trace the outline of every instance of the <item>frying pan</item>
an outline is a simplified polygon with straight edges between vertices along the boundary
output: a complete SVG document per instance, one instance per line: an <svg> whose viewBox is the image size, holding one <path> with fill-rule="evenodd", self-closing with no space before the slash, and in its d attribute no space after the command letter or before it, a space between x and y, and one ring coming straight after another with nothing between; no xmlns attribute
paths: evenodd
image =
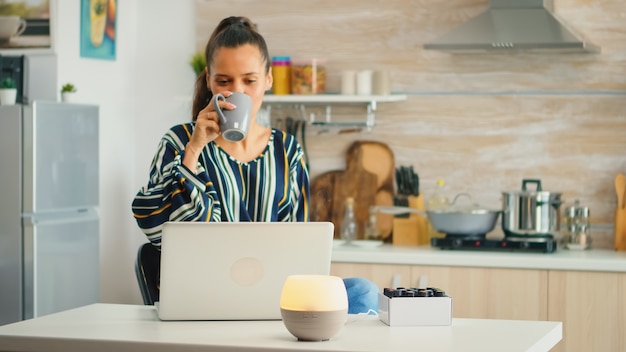
<svg viewBox="0 0 626 352"><path fill-rule="evenodd" d="M453 201L453 205L447 209L439 210L430 210L424 211L408 207L394 206L375 206L370 209L370 212L378 212L396 215L411 213L415 213L427 218L438 232L453 236L458 236L477 237L485 235L493 230L502 211L500 210L490 210L474 204L468 207L455 207ZM461 194L454 199L456 200Z"/></svg>

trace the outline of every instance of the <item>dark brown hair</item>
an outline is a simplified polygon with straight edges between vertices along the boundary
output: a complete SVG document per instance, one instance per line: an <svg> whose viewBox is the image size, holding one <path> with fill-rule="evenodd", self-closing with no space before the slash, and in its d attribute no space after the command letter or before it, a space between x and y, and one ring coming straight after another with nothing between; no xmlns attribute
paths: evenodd
<svg viewBox="0 0 626 352"><path fill-rule="evenodd" d="M258 48L265 62L266 70L267 75L271 64L267 47L265 40L257 30L255 25L248 18L239 16L232 16L222 20L214 30L209 39L205 49L205 58L207 66L207 70L203 70L198 76L195 85L192 109L192 120L196 121L198 113L207 106L213 96L213 94L207 85L207 71L211 67L215 53L222 47L235 48L246 44L250 44Z"/></svg>

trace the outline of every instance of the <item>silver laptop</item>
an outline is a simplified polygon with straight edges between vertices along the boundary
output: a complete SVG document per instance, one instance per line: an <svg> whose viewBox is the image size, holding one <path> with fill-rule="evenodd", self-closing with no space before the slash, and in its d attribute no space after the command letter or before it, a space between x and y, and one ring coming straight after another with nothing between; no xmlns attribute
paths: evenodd
<svg viewBox="0 0 626 352"><path fill-rule="evenodd" d="M330 269L334 225L329 222L204 222L169 222L164 224L162 232L160 285L160 301L156 303L159 319L164 320L270 320L281 319L279 303L283 284L287 276L294 274L314 274L329 275Z"/></svg>

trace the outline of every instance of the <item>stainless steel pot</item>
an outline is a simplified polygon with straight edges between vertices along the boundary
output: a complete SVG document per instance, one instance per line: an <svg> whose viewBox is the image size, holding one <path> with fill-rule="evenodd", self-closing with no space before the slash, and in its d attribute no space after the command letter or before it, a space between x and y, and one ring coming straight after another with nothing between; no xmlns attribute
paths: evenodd
<svg viewBox="0 0 626 352"><path fill-rule="evenodd" d="M505 236L514 238L557 237L559 232L560 224L560 207L562 203L561 197L561 193L542 191L541 180L533 179L523 179L522 184L522 189L516 191L502 192L503 200L502 228L504 232ZM536 184L536 190L528 190L527 184Z"/></svg>

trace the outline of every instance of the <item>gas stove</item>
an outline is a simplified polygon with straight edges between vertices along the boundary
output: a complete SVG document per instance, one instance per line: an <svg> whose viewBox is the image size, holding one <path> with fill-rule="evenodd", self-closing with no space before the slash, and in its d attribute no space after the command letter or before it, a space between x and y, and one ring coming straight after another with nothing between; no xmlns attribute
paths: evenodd
<svg viewBox="0 0 626 352"><path fill-rule="evenodd" d="M490 239L483 235L475 236L446 235L445 237L435 237L431 239L431 245L438 248L450 250L477 250L511 252L536 252L553 253L557 248L557 240L550 235L526 237L519 237L507 236L497 239Z"/></svg>

